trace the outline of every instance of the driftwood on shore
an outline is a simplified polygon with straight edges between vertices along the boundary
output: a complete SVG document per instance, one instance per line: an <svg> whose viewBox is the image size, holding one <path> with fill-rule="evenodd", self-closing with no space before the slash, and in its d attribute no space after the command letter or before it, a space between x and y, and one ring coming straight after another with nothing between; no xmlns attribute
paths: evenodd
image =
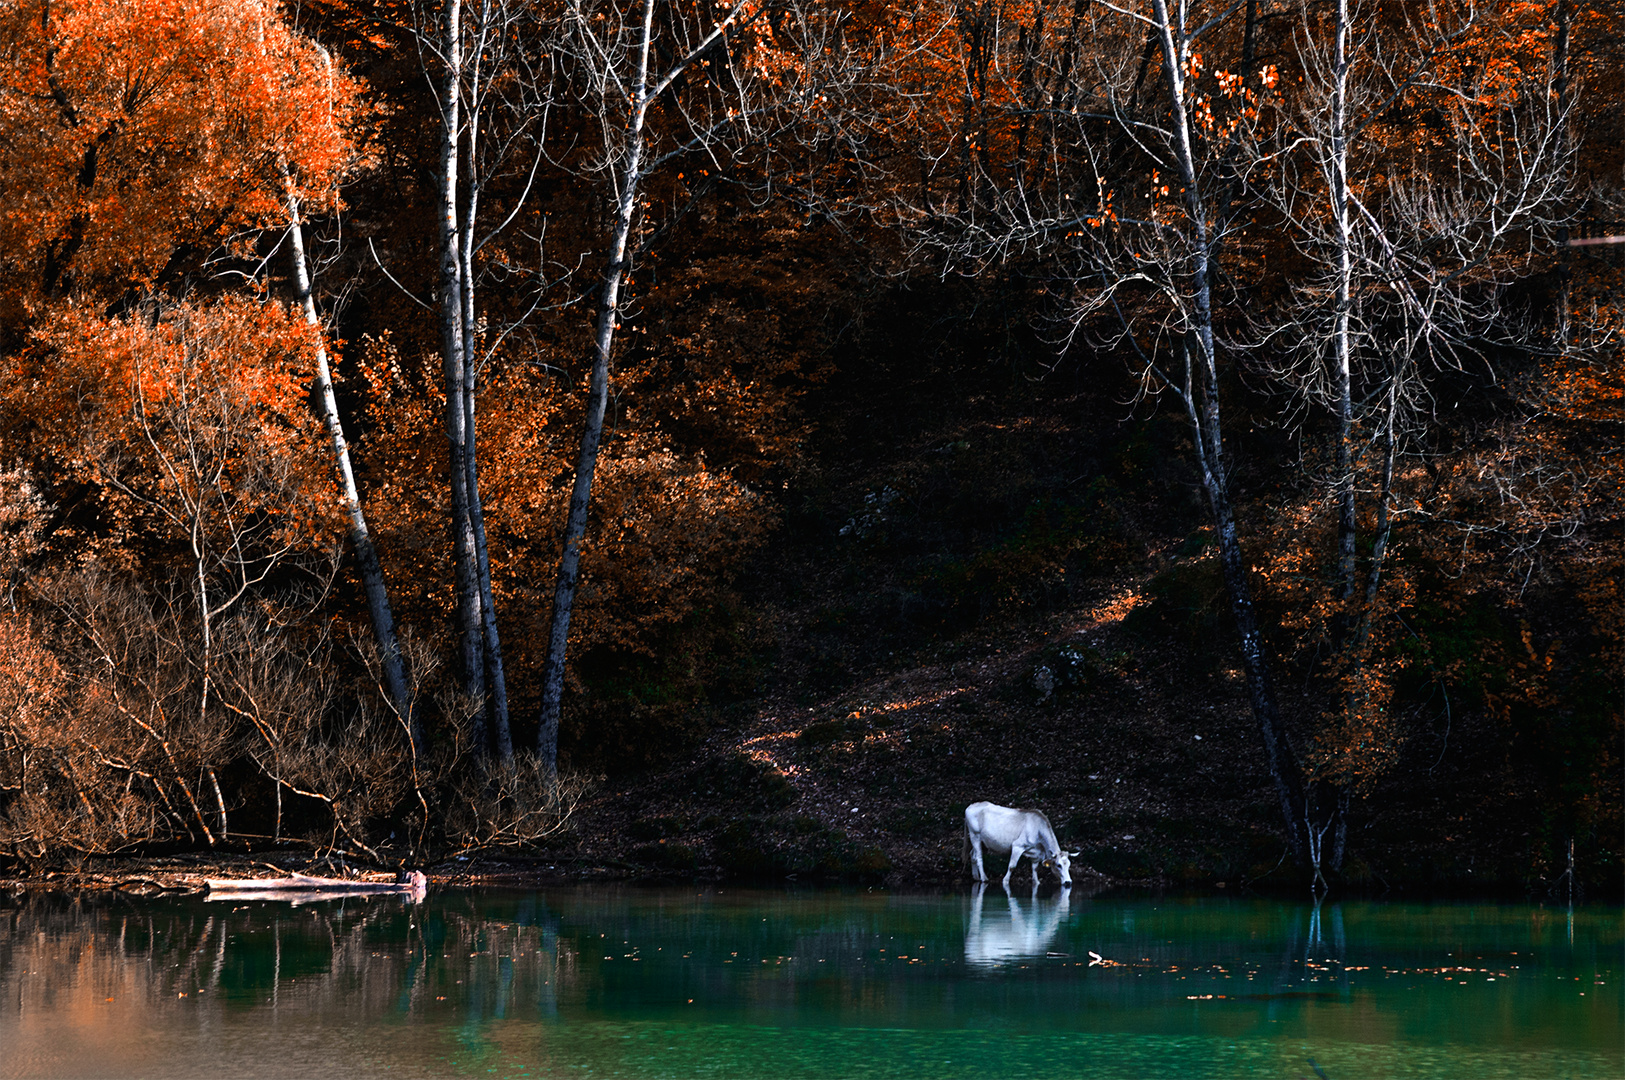
<svg viewBox="0 0 1625 1080"><path fill-rule="evenodd" d="M265 878L206 878L208 898L298 899L307 900L356 895L389 894L403 895L413 900L421 900L426 893L427 881L422 871L413 871L400 881L377 881L318 877L295 873L287 877Z"/></svg>

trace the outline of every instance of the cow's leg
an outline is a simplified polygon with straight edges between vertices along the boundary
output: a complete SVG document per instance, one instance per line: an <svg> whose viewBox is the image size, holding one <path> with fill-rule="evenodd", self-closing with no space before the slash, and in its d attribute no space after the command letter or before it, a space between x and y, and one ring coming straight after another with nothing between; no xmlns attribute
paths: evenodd
<svg viewBox="0 0 1625 1080"><path fill-rule="evenodd" d="M965 819L965 841L966 853L970 863L974 881L985 883L987 878L983 860L981 828L982 824L981 812L978 803L966 808Z"/></svg>
<svg viewBox="0 0 1625 1080"><path fill-rule="evenodd" d="M971 864L974 881L985 884L988 880L984 864L980 832L967 825L967 837L971 855Z"/></svg>
<svg viewBox="0 0 1625 1080"><path fill-rule="evenodd" d="M1008 891L1012 874L1026 853L1025 849L1018 845L1012 847L1009 866L1002 880L1002 885L1008 894Z"/></svg>

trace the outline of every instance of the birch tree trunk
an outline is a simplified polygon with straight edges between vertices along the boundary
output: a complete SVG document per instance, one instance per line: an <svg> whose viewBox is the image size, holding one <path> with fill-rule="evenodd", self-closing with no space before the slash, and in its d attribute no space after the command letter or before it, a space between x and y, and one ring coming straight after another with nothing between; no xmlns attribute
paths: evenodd
<svg viewBox="0 0 1625 1080"><path fill-rule="evenodd" d="M1556 99L1559 128L1558 135L1558 151L1565 159L1572 150L1568 116L1570 102L1569 85L1570 38L1573 16L1570 0L1557 0L1553 14L1554 37L1551 79ZM1560 353L1566 353L1570 346L1572 314L1573 249L1569 245L1569 230L1565 227L1558 235L1562 245L1559 256L1556 343Z"/></svg>
<svg viewBox="0 0 1625 1080"><path fill-rule="evenodd" d="M463 132L461 106L463 90L462 15L460 0L446 0L443 56L445 79L441 102L443 133L440 164L441 204L437 226L440 257L441 334L451 509L451 531L457 611L456 616L465 691L481 705L475 715L472 741L478 753L488 750L488 737L484 716L485 693L484 624L473 525L470 512L469 477L475 466L470 452L469 403L467 399L468 359L465 352L464 313L465 264L461 252L462 229L458 210L459 170Z"/></svg>
<svg viewBox="0 0 1625 1080"><path fill-rule="evenodd" d="M627 262L628 243L636 217L644 144L644 124L650 99L648 78L655 0L644 0L643 20L630 118L626 129L623 164L619 172L619 201L603 283L593 354L586 419L565 528L547 654L543 675L543 694L538 735L538 752L546 770L556 774L558 733L571 613L579 584L580 548L586 525L607 400L610 360L619 318L620 290Z"/></svg>
<svg viewBox="0 0 1625 1080"><path fill-rule="evenodd" d="M1350 13L1348 0L1336 0L1333 43L1329 141L1321 156L1333 230L1335 278L1333 324L1333 401L1336 417L1336 458L1337 542L1334 593L1339 606L1334 622L1334 647L1347 651L1355 668L1348 674L1352 680L1361 662L1361 650L1370 627L1370 607L1356 615L1358 515L1354 452L1355 426L1352 386L1353 353L1354 223L1349 176ZM1314 823L1306 818L1305 827L1311 834L1310 859L1317 883L1323 883L1322 862L1330 870L1340 870L1345 842L1350 793L1345 785L1337 789L1329 815L1334 827L1334 843L1327 859ZM1326 784L1311 781L1305 810L1311 813ZM1351 695L1342 702L1345 712L1356 709ZM1373 594L1379 568L1374 561L1371 580Z"/></svg>
<svg viewBox="0 0 1625 1080"><path fill-rule="evenodd" d="M629 79L614 68L621 53L596 38L598 23L581 22L576 31L587 39L578 60L593 69L606 115L623 101L628 107L625 129L610 150L613 167L605 166L612 177L616 210L601 289L583 434L565 526L542 687L537 746L541 762L550 775L556 775L558 736L570 623L580 577L581 543L586 529L608 395L611 356L622 310L621 292L631 261L632 236L638 220L641 185L647 169L647 121L651 104L705 54L723 40L724 34L741 16L756 9L744 0L738 0L704 33L691 23L683 28L692 35L673 34L678 56L660 75L653 72L656 0L642 0L642 16L628 52L631 56ZM690 131L690 146L711 148L737 113L730 108L727 121L715 128Z"/></svg>
<svg viewBox="0 0 1625 1080"><path fill-rule="evenodd" d="M1352 245L1353 217L1349 201L1348 157L1349 25L1348 0L1337 0L1334 43L1330 146L1323 158L1335 237L1334 388L1337 423L1336 471L1337 475L1338 530L1336 580L1337 597L1345 609L1338 617L1345 637L1350 613L1346 609L1355 596L1356 580L1357 511L1353 456L1354 424L1351 371L1352 367L1351 311L1354 274Z"/></svg>
<svg viewBox="0 0 1625 1080"><path fill-rule="evenodd" d="M476 424L476 365L466 364L465 401L467 448L467 487L482 623L483 650L490 695L489 717L495 752L502 763L509 764L514 756L502 653L494 602L487 540L478 478ZM468 297L465 305L469 313L465 326L465 357L473 356L472 310L472 285L465 261L465 291Z"/></svg>
<svg viewBox="0 0 1625 1080"><path fill-rule="evenodd" d="M480 92L483 56L474 57L471 82L474 94L467 116L467 191L462 210L458 246L461 286L460 324L462 339L467 498L481 616L481 650L490 692L488 715L495 752L504 766L512 762L513 752L503 660L495 610L482 501L479 488L476 416L479 344L475 308L474 256L481 184L478 163L481 114ZM482 10L481 31L488 29L491 8L487 2Z"/></svg>
<svg viewBox="0 0 1625 1080"><path fill-rule="evenodd" d="M330 439L353 548L380 657L384 688L393 707L406 724L416 753L423 751L419 719L414 715L405 670L380 561L360 502L346 439L336 404L329 362L314 301L307 257L303 241L301 212L296 196L288 195L292 268L296 291L306 321L316 332L317 389L324 423Z"/></svg>
<svg viewBox="0 0 1625 1080"><path fill-rule="evenodd" d="M1240 642L1244 674L1269 769L1287 829L1290 849L1298 865L1307 865L1309 853L1307 814L1301 769L1281 723L1268 650L1257 619L1231 501L1225 462L1212 303L1213 248L1194 150L1185 87L1188 38L1171 15L1166 0L1153 0L1156 27L1164 56L1173 151L1185 190L1192 272L1191 290L1194 307L1191 329L1183 345L1185 382L1182 392L1215 527L1222 569Z"/></svg>

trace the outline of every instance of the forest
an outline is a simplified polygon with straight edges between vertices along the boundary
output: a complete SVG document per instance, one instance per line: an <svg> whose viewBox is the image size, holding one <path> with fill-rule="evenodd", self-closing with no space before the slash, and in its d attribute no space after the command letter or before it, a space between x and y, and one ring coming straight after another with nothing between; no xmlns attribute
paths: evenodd
<svg viewBox="0 0 1625 1080"><path fill-rule="evenodd" d="M0 542L7 588L0 616L0 860L22 873L135 853L301 850L390 867L472 855L769 878L953 878L966 798L1050 805L1094 872L1125 881L1259 880L1618 897L1625 840L1621 334L1625 329L1625 11L1618 0L855 0L213 0L19 0L0 9Z"/></svg>

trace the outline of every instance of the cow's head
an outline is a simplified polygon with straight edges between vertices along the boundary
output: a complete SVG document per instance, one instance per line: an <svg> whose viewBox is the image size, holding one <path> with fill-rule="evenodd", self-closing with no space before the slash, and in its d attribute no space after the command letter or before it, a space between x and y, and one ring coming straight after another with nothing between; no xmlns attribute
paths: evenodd
<svg viewBox="0 0 1625 1080"><path fill-rule="evenodd" d="M1070 871L1070 865L1071 859L1079 855L1079 851L1068 852L1061 849L1053 860L1060 878L1061 887L1069 887L1074 885Z"/></svg>

